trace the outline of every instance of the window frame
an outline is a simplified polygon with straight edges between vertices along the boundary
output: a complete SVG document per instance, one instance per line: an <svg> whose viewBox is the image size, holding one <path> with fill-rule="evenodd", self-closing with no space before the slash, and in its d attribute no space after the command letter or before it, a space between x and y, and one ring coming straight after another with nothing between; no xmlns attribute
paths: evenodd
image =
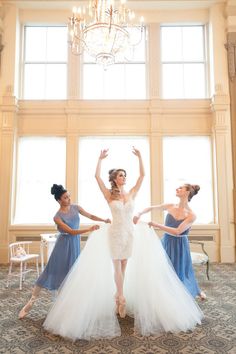
<svg viewBox="0 0 236 354"><path fill-rule="evenodd" d="M26 62L25 58L26 50L26 28L29 27L64 27L66 28L68 26L64 23L59 24L49 23L24 23L23 25L22 23L21 34L21 51L20 60L21 64L20 66L19 89L19 95L22 100L43 100L47 101L52 100L59 100L68 99L68 81L69 77L68 72L69 65L69 61L68 44L67 47L67 61L48 62L44 61L30 62ZM66 66L66 93L65 98L52 98L54 99L44 97L42 98L36 98L32 99L26 98L24 97L25 75L25 65L27 64L45 64L43 65L52 64L65 64ZM45 94L45 86L44 88L44 96Z"/></svg>
<svg viewBox="0 0 236 354"><path fill-rule="evenodd" d="M63 135L55 135L51 134L47 135L40 135L28 134L26 135L20 135L17 137L14 154L14 163L12 183L11 205L10 218L10 225L15 228L29 226L37 227L38 225L42 226L47 225L54 225L53 218L53 212L50 216L50 222L45 222L41 221L37 222L23 222L17 221L16 217L17 209L17 203L19 187L19 177L20 173L19 164L20 158L19 160L20 140L26 138L37 139L52 139L59 138L64 141L63 143L65 148L64 151L65 157L64 164L65 162L64 177L64 182L61 183L65 186L66 184L66 180L67 176L66 172L67 158L67 137ZM55 212L59 209L57 204L52 195L50 201L53 206L53 202L55 202ZM50 189L48 192L48 198L50 198Z"/></svg>
<svg viewBox="0 0 236 354"><path fill-rule="evenodd" d="M120 61L111 65L124 65L124 71L126 71L127 65L133 64L136 65L142 64L144 65L145 75L145 97L141 98L126 98L126 94L125 92L124 97L120 98L110 98L104 97L100 98L97 99L103 101L108 100L108 101L117 100L147 100L148 98L148 69L149 71L148 64L149 64L147 58L148 48L149 44L147 38L147 27L146 25L143 29L143 33L142 34L144 42L144 61L138 60L130 61ZM81 74L80 76L82 79L80 83L81 91L81 99L85 101L92 100L98 100L96 99L98 98L85 98L84 95L84 64L89 65L99 65L94 62L85 61L83 55L81 55L81 68L80 72ZM126 81L124 81L124 90L126 93ZM104 75L103 77L103 93L104 91ZM124 78L126 78L126 74L124 74ZM109 66L108 69L109 71Z"/></svg>
<svg viewBox="0 0 236 354"><path fill-rule="evenodd" d="M211 135L209 134L201 134L197 135L185 134L177 134L179 135L173 134L162 135L162 167L163 189L163 202L170 202L168 201L164 201L165 195L165 176L164 157L165 159L164 152L164 142L165 138L199 138L204 137L209 139L210 151L209 156L211 160L211 166L210 164L211 173L210 177L211 181L211 197L212 217L212 221L204 222L198 222L198 219L194 224L194 226L204 225L207 227L218 224L218 209L216 200L217 200L216 182L216 178L214 149L214 143ZM194 180L193 182L188 180L183 183L194 183ZM193 210L194 212L197 210ZM190 207L191 209L191 204Z"/></svg>
<svg viewBox="0 0 236 354"><path fill-rule="evenodd" d="M160 25L160 53L161 75L161 91L160 89L161 95L161 99L166 100L176 99L178 100L187 99L185 100L204 99L209 99L209 68L208 59L209 55L208 36L207 37L208 31L208 26L204 23L164 23ZM202 27L203 31L203 61L162 61L162 28L165 27ZM163 92L163 64L183 64L181 65L190 64L203 64L204 72L204 86L205 96L197 98L193 97L185 97L187 96L180 97L176 97L168 98L164 97ZM184 72L183 74L183 84L184 86ZM185 94L185 87L183 86L183 90Z"/></svg>

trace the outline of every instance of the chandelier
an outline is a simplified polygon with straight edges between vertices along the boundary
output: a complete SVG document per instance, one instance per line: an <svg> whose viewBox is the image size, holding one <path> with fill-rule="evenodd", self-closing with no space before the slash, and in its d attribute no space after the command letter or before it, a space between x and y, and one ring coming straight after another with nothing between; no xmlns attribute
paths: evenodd
<svg viewBox="0 0 236 354"><path fill-rule="evenodd" d="M141 17L139 25L134 23L135 13L126 7L126 0L120 0L118 5L114 0L90 0L87 6L78 7L74 7L72 15L69 19L68 28L69 43L73 54L81 55L84 50L92 57L95 58L96 62L103 65L105 67L114 63L118 57L125 59L125 54L129 48L133 48L141 42L143 30L143 18Z"/></svg>

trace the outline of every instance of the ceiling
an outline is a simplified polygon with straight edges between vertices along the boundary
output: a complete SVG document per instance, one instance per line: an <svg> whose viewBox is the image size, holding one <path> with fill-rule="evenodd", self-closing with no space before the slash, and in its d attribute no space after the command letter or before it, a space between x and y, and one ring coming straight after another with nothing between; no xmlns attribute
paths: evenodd
<svg viewBox="0 0 236 354"><path fill-rule="evenodd" d="M148 10L157 9L172 9L190 8L207 8L217 3L225 3L225 4L234 2L235 1L219 0L184 0L180 1L174 0L138 0L127 0L127 4L129 8L136 9L144 9ZM55 8L60 9L66 9L74 7L72 6L87 4L89 0L46 0L48 1L42 0L0 0L0 5L9 4L13 4L21 8L30 8L51 9Z"/></svg>

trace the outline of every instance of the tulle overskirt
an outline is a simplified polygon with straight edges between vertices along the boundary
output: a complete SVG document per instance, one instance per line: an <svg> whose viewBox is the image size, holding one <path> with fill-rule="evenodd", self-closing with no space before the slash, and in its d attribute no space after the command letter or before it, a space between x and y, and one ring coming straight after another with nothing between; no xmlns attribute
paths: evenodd
<svg viewBox="0 0 236 354"><path fill-rule="evenodd" d="M124 290L127 306L127 313L134 318L134 329L142 335L158 334L165 331L177 332L190 330L200 323L203 315L199 307L177 276L167 255L153 229L149 228L146 223L139 223L135 228L132 256L128 261L125 279ZM53 333L76 340L76 339L107 338L115 337L120 335L120 328L115 311L115 302L114 298L116 291L113 275L113 266L108 247L108 231L109 225L105 225L91 234L84 249L59 290L59 294L48 315L43 325L45 329Z"/></svg>

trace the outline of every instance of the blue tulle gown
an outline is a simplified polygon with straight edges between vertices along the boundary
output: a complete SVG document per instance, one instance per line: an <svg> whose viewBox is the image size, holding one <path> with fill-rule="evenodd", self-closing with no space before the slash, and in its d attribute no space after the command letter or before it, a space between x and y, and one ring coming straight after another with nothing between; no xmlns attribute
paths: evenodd
<svg viewBox="0 0 236 354"><path fill-rule="evenodd" d="M58 227L59 235L54 248L52 252L48 262L44 270L36 282L36 285L45 288L49 290L57 290L60 286L63 281L74 263L78 257L80 253L80 236L78 235L74 236L66 233ZM63 222L73 229L78 229L80 224L79 210L77 205L71 205L68 213L65 213L58 211L55 216L56 218L60 218Z"/></svg>
<svg viewBox="0 0 236 354"><path fill-rule="evenodd" d="M195 297L200 294L200 290L197 282L195 276L192 263L189 245L188 236L190 229L188 229L179 236L173 236L169 234L165 233L162 239L162 244L168 255L179 278L184 284L193 297ZM176 220L172 215L168 213L165 220L165 225L169 227L177 228L184 220Z"/></svg>

